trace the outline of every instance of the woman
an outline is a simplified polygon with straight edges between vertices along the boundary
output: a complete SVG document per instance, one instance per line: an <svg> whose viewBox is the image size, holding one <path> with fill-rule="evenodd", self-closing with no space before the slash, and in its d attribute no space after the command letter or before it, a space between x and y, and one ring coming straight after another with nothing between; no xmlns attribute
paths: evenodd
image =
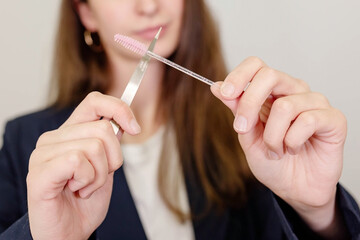
<svg viewBox="0 0 360 240"><path fill-rule="evenodd" d="M324 96L311 92L305 83L270 68L257 57L248 58L227 76L216 31L203 2L199 0L99 1L76 1L64 0L62 4L55 65L56 98L52 107L7 123L1 155L1 190L8 195L1 198L1 238L68 239L83 239L93 237L104 239L155 239L184 238L212 239L307 238L315 237L342 238L359 236L359 210L356 204L341 186L337 185L341 172L344 142L346 134L346 120L340 112L331 107ZM131 108L118 100L139 59L113 41L115 32L127 35L148 44L160 26L164 28L154 51L204 76L221 81L210 88L156 61L151 62ZM115 137L108 119L114 119L125 132Z"/></svg>

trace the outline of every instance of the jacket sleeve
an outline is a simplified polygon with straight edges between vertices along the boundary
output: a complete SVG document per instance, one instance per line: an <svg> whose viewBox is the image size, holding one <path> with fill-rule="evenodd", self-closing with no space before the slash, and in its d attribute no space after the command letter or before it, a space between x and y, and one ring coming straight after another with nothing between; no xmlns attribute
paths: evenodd
<svg viewBox="0 0 360 240"><path fill-rule="evenodd" d="M24 153L19 153L19 142L21 137L18 133L15 127L16 123L7 124L4 134L3 145L0 151L0 228L0 239L32 239L31 237L27 212L26 195L26 188L27 160L25 162L21 159Z"/></svg>
<svg viewBox="0 0 360 240"><path fill-rule="evenodd" d="M0 240L9 240L16 239L27 240L32 239L29 222L27 203L27 192L26 179L28 171L29 158L36 145L37 140L42 133L51 130L58 128L68 117L74 109L70 108L59 112L49 109L21 117L8 122L5 127L3 138L3 144L0 151ZM96 239L96 232L88 239Z"/></svg>
<svg viewBox="0 0 360 240"><path fill-rule="evenodd" d="M273 200L277 214L278 214L282 225L286 235L288 239L322 239L321 237L311 230L295 211L294 209L290 207L287 203L280 198L273 194ZM337 203L347 228L348 232L352 239L360 239L360 214L359 207L356 202L348 192L338 183L337 190Z"/></svg>
<svg viewBox="0 0 360 240"><path fill-rule="evenodd" d="M25 214L24 216L19 219L3 232L2 232L0 236L0 240L20 240L18 239L25 240L32 240L29 223L28 214Z"/></svg>

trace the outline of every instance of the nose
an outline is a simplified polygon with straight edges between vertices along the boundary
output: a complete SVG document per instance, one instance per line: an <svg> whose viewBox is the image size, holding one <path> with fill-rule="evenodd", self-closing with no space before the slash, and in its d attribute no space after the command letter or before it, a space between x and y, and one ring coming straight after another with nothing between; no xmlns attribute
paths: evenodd
<svg viewBox="0 0 360 240"><path fill-rule="evenodd" d="M136 7L137 10L139 14L149 16L151 16L157 13L158 9L158 0L137 0Z"/></svg>

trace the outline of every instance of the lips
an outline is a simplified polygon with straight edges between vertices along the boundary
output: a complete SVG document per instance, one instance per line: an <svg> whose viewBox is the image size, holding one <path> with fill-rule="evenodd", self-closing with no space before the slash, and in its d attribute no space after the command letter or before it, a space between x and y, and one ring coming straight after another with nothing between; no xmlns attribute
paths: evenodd
<svg viewBox="0 0 360 240"><path fill-rule="evenodd" d="M136 36L145 40L152 40L154 38L158 31L161 26L162 28L161 34L162 36L166 29L166 25L158 25L151 27L147 27L141 30L135 32L135 34Z"/></svg>

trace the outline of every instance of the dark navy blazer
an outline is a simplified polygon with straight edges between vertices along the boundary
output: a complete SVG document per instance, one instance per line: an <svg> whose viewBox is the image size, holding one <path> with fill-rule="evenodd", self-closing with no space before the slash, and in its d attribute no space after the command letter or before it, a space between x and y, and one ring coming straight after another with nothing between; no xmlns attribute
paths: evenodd
<svg viewBox="0 0 360 240"><path fill-rule="evenodd" d="M29 157L35 146L38 137L44 132L58 128L69 116L73 109L57 110L49 108L42 111L24 116L8 122L5 129L3 145L0 154L0 239L31 239L27 209L27 201L26 178L28 170L28 163ZM205 216L192 221L196 239L321 239L308 228L292 208L265 187L259 183L255 183L249 186L250 190L246 205L239 209L227 208L222 214L212 210ZM90 239L147 239L133 200L127 184L123 170L121 168L115 172L113 191L108 213L104 221L92 235ZM337 200L345 221L348 230L353 239L360 239L360 214L358 205L342 186L338 184ZM198 215L202 212L205 202L203 191L197 183L186 178L186 184L191 211L194 215Z"/></svg>

